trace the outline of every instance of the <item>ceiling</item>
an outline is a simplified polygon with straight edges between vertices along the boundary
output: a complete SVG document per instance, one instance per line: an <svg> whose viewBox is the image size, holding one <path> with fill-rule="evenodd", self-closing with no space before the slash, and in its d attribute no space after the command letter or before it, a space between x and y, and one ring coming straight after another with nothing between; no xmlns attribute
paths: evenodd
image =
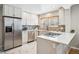
<svg viewBox="0 0 79 59"><path fill-rule="evenodd" d="M73 5L71 4L11 4L16 7L22 8L22 10L32 13L37 14L41 14L49 11L53 11L58 9L60 7L64 7L66 9L71 8L69 7Z"/></svg>

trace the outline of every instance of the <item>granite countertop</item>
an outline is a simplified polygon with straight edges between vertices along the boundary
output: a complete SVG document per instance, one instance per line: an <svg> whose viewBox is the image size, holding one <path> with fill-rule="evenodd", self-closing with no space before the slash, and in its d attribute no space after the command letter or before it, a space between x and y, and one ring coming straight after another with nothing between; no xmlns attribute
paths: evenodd
<svg viewBox="0 0 79 59"><path fill-rule="evenodd" d="M53 42L60 43L64 44L69 45L69 44L74 37L76 33L71 33L59 32L51 32L54 33L60 33L61 35L54 38L53 37L49 37L45 35L36 36L38 37L36 38L40 38L53 41Z"/></svg>

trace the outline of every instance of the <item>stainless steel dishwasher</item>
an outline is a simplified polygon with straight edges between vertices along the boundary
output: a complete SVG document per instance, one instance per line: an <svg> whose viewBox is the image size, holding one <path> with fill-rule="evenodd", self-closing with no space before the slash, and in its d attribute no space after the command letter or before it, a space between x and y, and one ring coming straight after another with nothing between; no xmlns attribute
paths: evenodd
<svg viewBox="0 0 79 59"><path fill-rule="evenodd" d="M35 31L31 31L33 30L29 31L28 32L28 38L27 42L29 43L34 41L35 39Z"/></svg>

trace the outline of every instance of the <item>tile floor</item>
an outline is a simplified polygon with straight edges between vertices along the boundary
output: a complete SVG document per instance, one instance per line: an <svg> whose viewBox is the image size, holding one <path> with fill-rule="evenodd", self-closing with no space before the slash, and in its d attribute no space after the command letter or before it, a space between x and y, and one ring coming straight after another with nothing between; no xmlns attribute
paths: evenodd
<svg viewBox="0 0 79 59"><path fill-rule="evenodd" d="M4 52L0 52L2 54L36 54L36 49L37 51L36 47L37 45L36 41L30 43L24 44L22 46L9 50Z"/></svg>
<svg viewBox="0 0 79 59"><path fill-rule="evenodd" d="M4 52L0 52L0 54L36 54L37 52L37 42L35 41L30 43L24 44L22 46L9 50ZM69 54L79 54L79 50L70 50Z"/></svg>

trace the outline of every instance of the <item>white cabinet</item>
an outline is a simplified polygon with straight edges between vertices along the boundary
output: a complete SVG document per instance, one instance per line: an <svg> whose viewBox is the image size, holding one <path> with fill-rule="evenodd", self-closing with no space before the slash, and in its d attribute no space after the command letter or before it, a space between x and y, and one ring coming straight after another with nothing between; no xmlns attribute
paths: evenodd
<svg viewBox="0 0 79 59"><path fill-rule="evenodd" d="M48 40L46 40L42 38L37 38L37 54L66 54L69 50L70 49L67 45L63 44L59 43L61 44Z"/></svg>
<svg viewBox="0 0 79 59"><path fill-rule="evenodd" d="M14 8L14 17L20 17L21 19L21 12L22 12L20 8Z"/></svg>
<svg viewBox="0 0 79 59"><path fill-rule="evenodd" d="M30 14L27 13L26 18L27 25L31 25L31 18Z"/></svg>
<svg viewBox="0 0 79 59"><path fill-rule="evenodd" d="M13 16L14 10L13 12L13 7L9 5L3 5L3 16Z"/></svg>
<svg viewBox="0 0 79 59"><path fill-rule="evenodd" d="M37 15L29 14L27 18L28 18L27 21L28 24L29 22L29 25L38 25L38 19Z"/></svg>
<svg viewBox="0 0 79 59"><path fill-rule="evenodd" d="M17 17L21 18L21 14L22 12L20 8L17 8L10 5L5 4L4 6L3 4L3 16L8 16Z"/></svg>
<svg viewBox="0 0 79 59"><path fill-rule="evenodd" d="M64 25L65 23L65 16L64 18L65 14L65 10L62 6L59 10L59 23L60 25Z"/></svg>
<svg viewBox="0 0 79 59"><path fill-rule="evenodd" d="M22 15L23 23L27 25L38 25L38 16L36 15L25 12L22 12Z"/></svg>
<svg viewBox="0 0 79 59"><path fill-rule="evenodd" d="M26 25L27 23L27 16L26 18L27 13L23 12L22 13L22 25Z"/></svg>
<svg viewBox="0 0 79 59"><path fill-rule="evenodd" d="M9 5L8 8L9 8L8 12L8 16L14 16L14 8L13 7Z"/></svg>
<svg viewBox="0 0 79 59"><path fill-rule="evenodd" d="M9 10L9 6L7 5L3 5L3 14L4 16L8 16Z"/></svg>
<svg viewBox="0 0 79 59"><path fill-rule="evenodd" d="M27 43L28 37L28 31L22 31L22 44L23 44Z"/></svg>
<svg viewBox="0 0 79 59"><path fill-rule="evenodd" d="M34 25L38 25L38 16L36 15L32 15L31 17L31 21L32 23L30 24Z"/></svg>
<svg viewBox="0 0 79 59"><path fill-rule="evenodd" d="M71 10L69 9L65 9L65 30L66 32L70 32L71 28Z"/></svg>

